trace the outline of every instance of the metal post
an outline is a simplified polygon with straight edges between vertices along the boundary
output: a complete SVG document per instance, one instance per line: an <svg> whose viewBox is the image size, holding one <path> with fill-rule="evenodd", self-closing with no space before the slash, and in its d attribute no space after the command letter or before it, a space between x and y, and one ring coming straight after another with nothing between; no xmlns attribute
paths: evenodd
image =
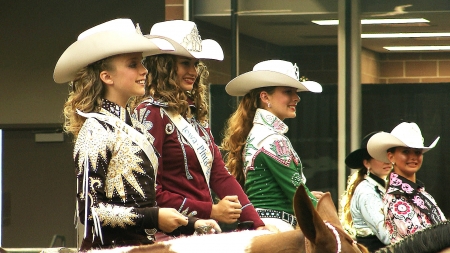
<svg viewBox="0 0 450 253"><path fill-rule="evenodd" d="M239 36L238 11L238 0L231 0L231 55L232 59L231 64L231 79L239 75Z"/></svg>
<svg viewBox="0 0 450 253"><path fill-rule="evenodd" d="M360 81L361 77L361 33L360 10L360 0L339 0L338 5L339 24L338 29L338 192L339 198L344 193L346 185L346 173L345 158L349 151L359 148L361 133L361 85Z"/></svg>
<svg viewBox="0 0 450 253"><path fill-rule="evenodd" d="M190 20L191 16L190 15L190 0L184 0L183 5L183 20L188 20L186 21Z"/></svg>
<svg viewBox="0 0 450 253"><path fill-rule="evenodd" d="M239 34L238 11L238 0L231 0L231 58L232 56L231 65L231 80L239 75ZM234 106L236 109L239 103L239 97L236 97Z"/></svg>

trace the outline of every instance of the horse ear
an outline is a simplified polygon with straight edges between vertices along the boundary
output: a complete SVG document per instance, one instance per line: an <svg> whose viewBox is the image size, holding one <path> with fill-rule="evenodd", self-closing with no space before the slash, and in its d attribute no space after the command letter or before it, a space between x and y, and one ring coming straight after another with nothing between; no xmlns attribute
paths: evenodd
<svg viewBox="0 0 450 253"><path fill-rule="evenodd" d="M332 224L336 227L338 227L342 228L342 226L338 217L336 208L329 192L326 192L319 200L318 204L317 205L317 211L323 220L327 221Z"/></svg>
<svg viewBox="0 0 450 253"><path fill-rule="evenodd" d="M300 185L297 189L296 193L294 196L294 208L298 224L303 233L307 239L316 244L316 239L317 233L327 229L322 219L318 213L315 209L303 185Z"/></svg>

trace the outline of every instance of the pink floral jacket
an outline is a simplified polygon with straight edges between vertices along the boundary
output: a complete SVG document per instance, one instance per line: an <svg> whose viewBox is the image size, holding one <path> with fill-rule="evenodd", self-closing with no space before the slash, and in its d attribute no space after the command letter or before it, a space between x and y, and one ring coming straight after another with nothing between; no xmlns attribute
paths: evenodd
<svg viewBox="0 0 450 253"><path fill-rule="evenodd" d="M393 183L393 177L397 180L398 175L394 173L391 173L391 181L388 187L388 189L384 197L384 205L385 223L390 235L391 243L395 243L405 237L425 228L434 225L425 213L424 213L416 206L404 195L398 193L395 188L391 187ZM435 200L430 194L426 192L423 186L418 190L433 203L436 207L443 222L446 220L445 216L437 205Z"/></svg>

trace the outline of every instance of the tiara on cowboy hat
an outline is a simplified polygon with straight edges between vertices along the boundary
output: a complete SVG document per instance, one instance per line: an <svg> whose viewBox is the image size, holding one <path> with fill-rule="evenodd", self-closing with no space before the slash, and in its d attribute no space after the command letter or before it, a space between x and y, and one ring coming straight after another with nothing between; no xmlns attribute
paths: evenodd
<svg viewBox="0 0 450 253"><path fill-rule="evenodd" d="M166 53L170 54L192 58L201 59L206 59L223 60L224 56L222 48L215 40L207 39L202 40L195 23L191 21L179 20L173 20L156 23L151 28L150 34L144 36L151 39L154 38L163 38L171 42L174 46L175 50L171 52Z"/></svg>
<svg viewBox="0 0 450 253"><path fill-rule="evenodd" d="M424 153L435 147L440 137L437 137L429 147L424 146L424 141L420 129L416 123L402 122L393 129L391 133L381 132L376 134L369 139L367 146L368 153L374 158L380 161L389 162L387 155L387 150L394 147L405 147L421 149Z"/></svg>
<svg viewBox="0 0 450 253"><path fill-rule="evenodd" d="M360 148L351 152L345 159L345 164L350 168L356 169L357 168L363 168L364 166L363 161L366 157L370 156L368 153L367 149L367 145L368 141L371 137L377 133L378 132L372 132L363 137L363 138L361 142Z"/></svg>
<svg viewBox="0 0 450 253"><path fill-rule="evenodd" d="M55 66L53 78L56 83L63 83L68 82L74 79L77 72L84 67L99 60L115 55L126 53L143 52L143 56L146 56L163 52L162 50L173 50L174 48L169 42L163 39L154 39L150 40L144 37L140 31L139 26L135 27L133 23L130 19L115 19L98 25L83 32L79 35L77 41L70 45L63 53Z"/></svg>
<svg viewBox="0 0 450 253"><path fill-rule="evenodd" d="M312 81L299 81L299 71L297 65L287 61L281 60L266 60L255 65L252 71L240 75L231 80L226 86L225 89L228 94L234 96L243 96L253 89L262 87L277 86L284 86L297 88L297 91L309 91L317 93L322 92L322 87L319 83Z"/></svg>

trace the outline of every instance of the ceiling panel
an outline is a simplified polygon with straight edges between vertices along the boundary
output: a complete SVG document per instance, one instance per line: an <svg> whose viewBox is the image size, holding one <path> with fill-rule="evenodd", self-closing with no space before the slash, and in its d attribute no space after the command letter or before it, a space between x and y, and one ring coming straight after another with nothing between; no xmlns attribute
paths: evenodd
<svg viewBox="0 0 450 253"><path fill-rule="evenodd" d="M337 26L322 26L312 23L311 20L338 19L337 0L287 0L283 1L261 0L240 0L238 10L239 30L243 34L281 46L335 45L337 45ZM425 25L362 25L362 33L403 33L420 32L424 33L435 32L450 32L450 0L416 1L383 0L377 1L361 0L361 19L376 18L424 18L431 21ZM230 29L230 1L216 0L196 0L195 5L195 18L219 26ZM450 45L450 39L443 37L422 39L409 38L393 39L362 39L362 46L377 52L390 52L382 47L387 46L439 45Z"/></svg>

